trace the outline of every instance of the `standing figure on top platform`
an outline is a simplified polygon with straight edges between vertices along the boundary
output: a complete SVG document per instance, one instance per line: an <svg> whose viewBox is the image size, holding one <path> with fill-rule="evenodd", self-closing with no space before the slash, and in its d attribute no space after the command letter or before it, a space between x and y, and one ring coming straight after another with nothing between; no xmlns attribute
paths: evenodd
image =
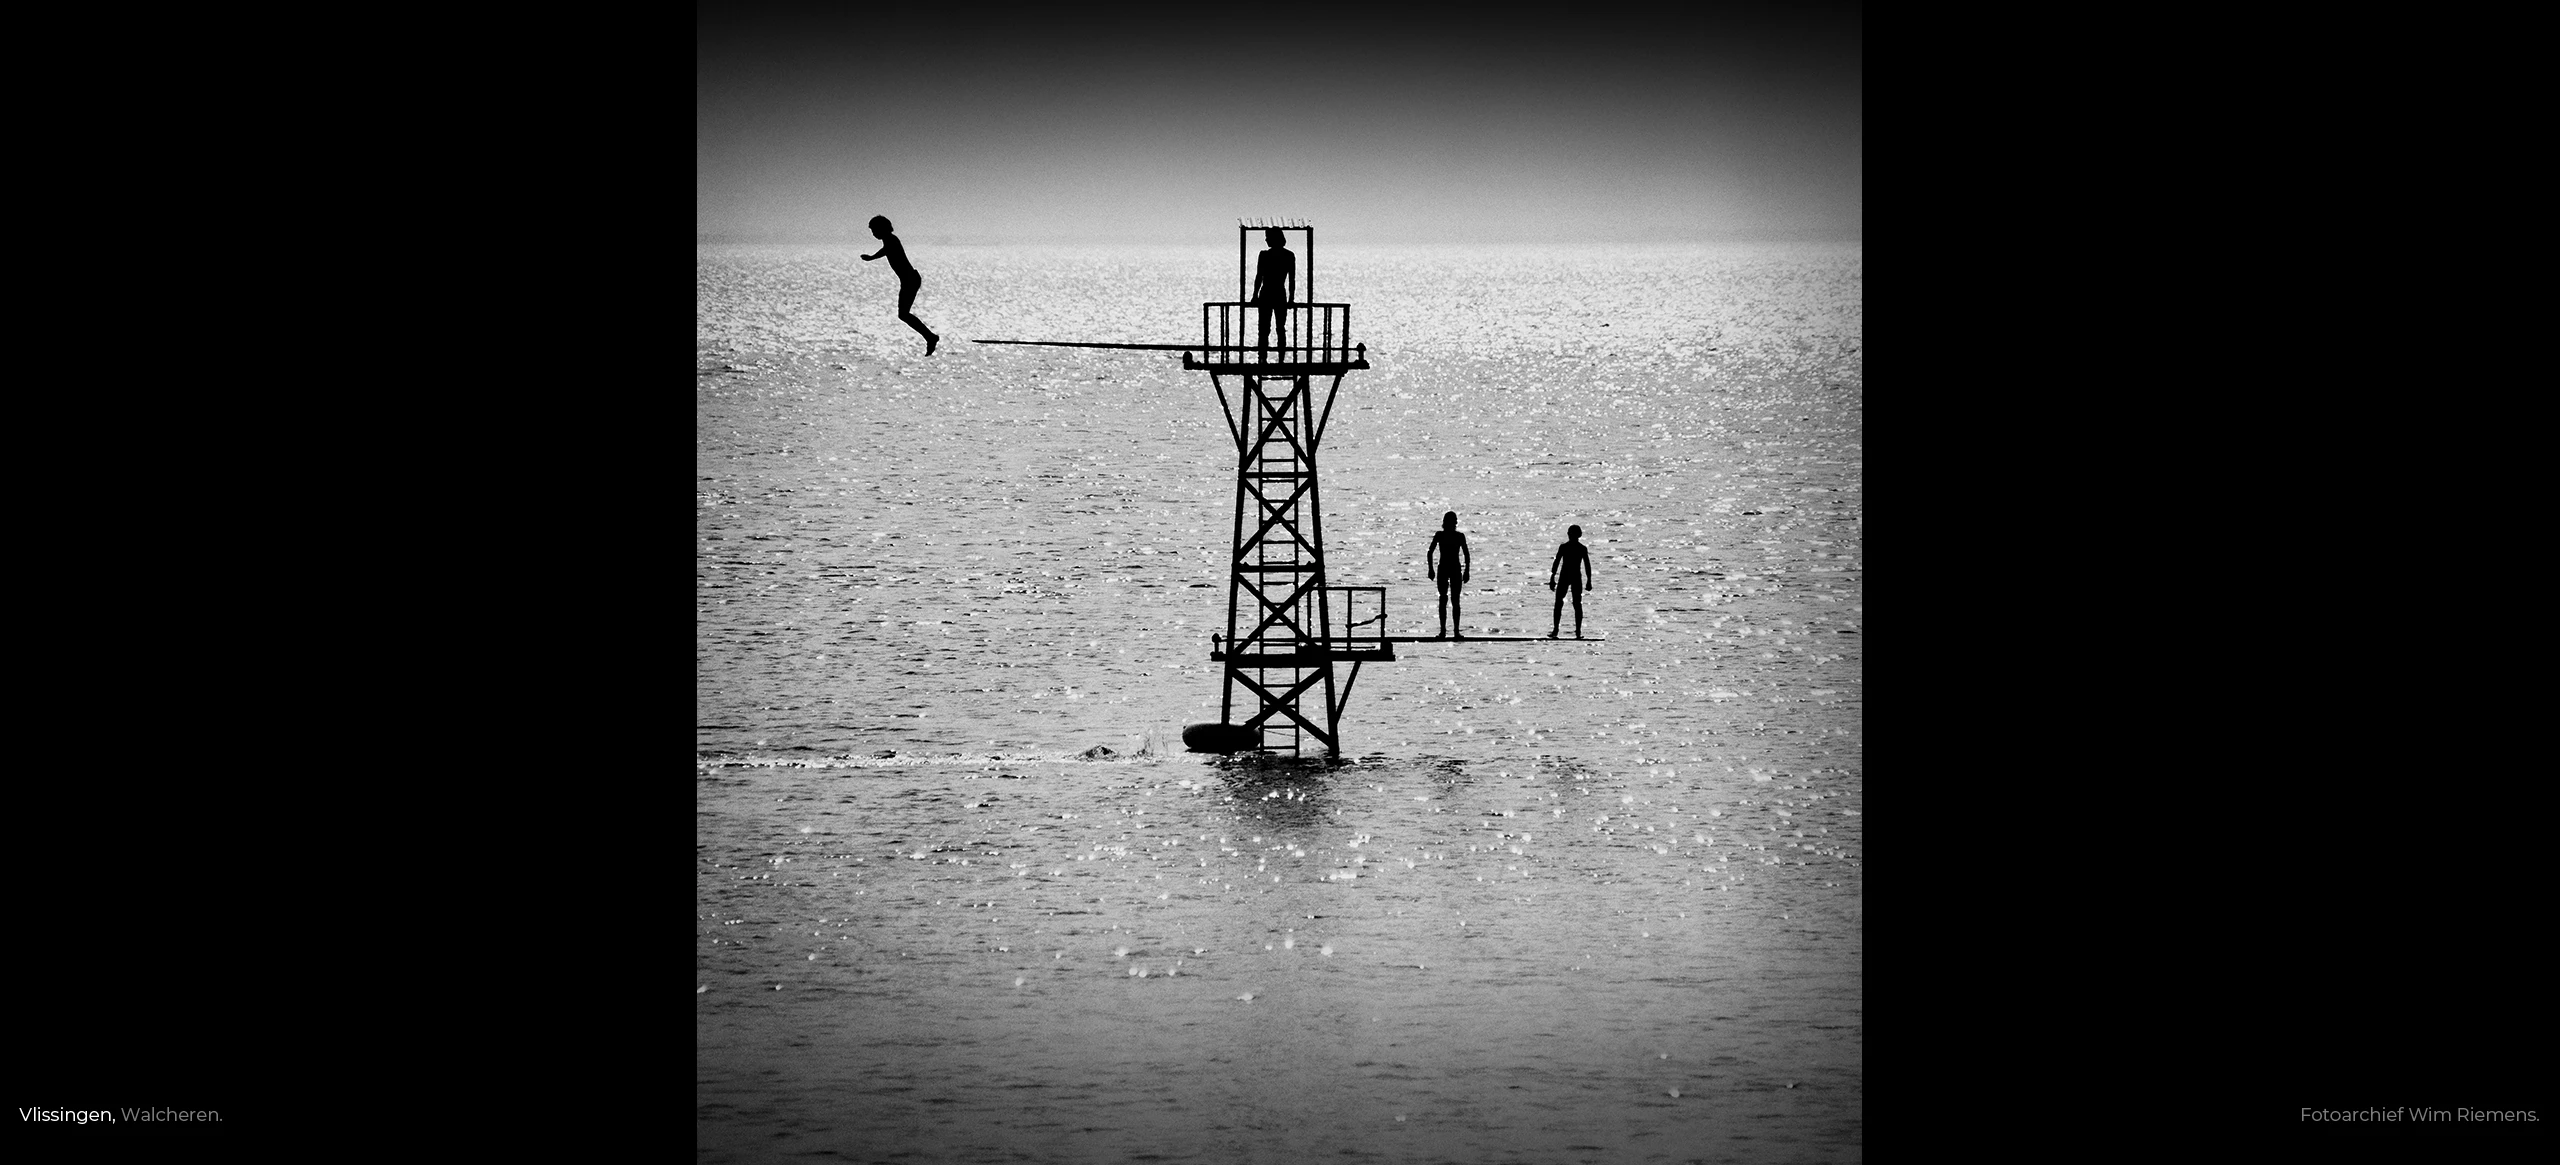
<svg viewBox="0 0 2560 1165"><path fill-rule="evenodd" d="M1562 610L1569 590L1571 595L1576 624L1575 638L1582 638L1583 607L1582 600L1583 593L1591 578L1588 549L1581 543L1582 528L1578 525L1570 525L1567 532L1567 541L1559 545L1551 564L1549 584L1556 597L1549 638L1557 638L1560 630Z"/></svg>
<svg viewBox="0 0 2560 1165"><path fill-rule="evenodd" d="M883 243L878 252L860 257L866 262L886 256L900 283L898 317L926 340L926 355L933 355L939 337L911 311L921 283L921 277L907 258L902 244L894 234L891 222L884 216L874 216L869 222L870 232Z"/></svg>
<svg viewBox="0 0 2560 1165"><path fill-rule="evenodd" d="M1295 294L1295 257L1285 246L1285 238L1281 229L1267 229L1266 234L1266 249L1259 257L1251 302L1259 309L1258 347L1267 363L1270 333L1275 317L1279 318L1282 328L1284 352L1287 344L1285 313Z"/></svg>
<svg viewBox="0 0 2560 1165"><path fill-rule="evenodd" d="M1441 638L1452 638L1451 630L1453 623L1462 625L1460 590L1471 574L1471 556L1465 535L1456 529L1457 515L1452 511L1444 514L1442 529L1433 536L1426 552L1426 577L1438 579L1440 631ZM1465 639L1461 629L1454 638Z"/></svg>

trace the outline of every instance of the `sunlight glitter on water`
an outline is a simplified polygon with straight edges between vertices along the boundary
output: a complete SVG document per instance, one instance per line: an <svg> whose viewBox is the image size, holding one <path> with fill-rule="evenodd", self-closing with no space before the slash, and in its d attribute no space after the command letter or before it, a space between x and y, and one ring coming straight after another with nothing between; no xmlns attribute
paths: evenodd
<svg viewBox="0 0 2560 1165"><path fill-rule="evenodd" d="M1053 1160L1331 1156L1383 1127L1457 1160L1564 1160L1577 1143L1650 1144L1677 1161L1743 1132L1810 1159L1855 1159L1862 1092L1860 387L1855 250L1353 249L1329 255L1326 297L1353 300L1377 369L1347 378L1324 447L1324 521L1335 585L1386 585L1396 634L1430 631L1420 551L1441 510L1458 509L1477 558L1464 624L1482 634L1544 634L1545 565L1567 522L1584 525L1595 562L1585 621L1606 642L1419 646L1363 671L1344 728L1357 763L1330 769L1223 767L1177 750L1180 724L1217 717L1207 633L1223 627L1234 452L1205 379L1153 354L975 347L966 337L1170 339L1231 272L1188 253L921 251L925 315L954 339L927 362L849 253L705 248L698 388L698 1107L705 1160L839 1148L994 1159L1028 1144Z"/></svg>

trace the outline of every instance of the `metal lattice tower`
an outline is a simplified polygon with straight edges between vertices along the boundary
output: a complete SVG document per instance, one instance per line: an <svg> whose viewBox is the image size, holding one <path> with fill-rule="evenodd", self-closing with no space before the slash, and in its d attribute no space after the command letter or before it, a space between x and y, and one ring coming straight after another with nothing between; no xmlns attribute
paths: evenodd
<svg viewBox="0 0 2560 1165"><path fill-rule="evenodd" d="M1255 731L1262 750L1302 755L1312 743L1340 757L1339 723L1361 663L1395 658L1385 631L1383 587L1331 587L1326 579L1317 452L1344 374L1369 367L1364 346L1349 341L1349 304L1315 301L1312 227L1302 221L1250 221L1239 224L1239 296L1237 301L1204 303L1200 359L1185 356L1185 368L1210 372L1238 453L1227 629L1213 646L1211 659L1225 662L1221 723ZM1283 306L1250 300L1246 256L1251 235L1271 230L1304 235L1304 292ZM1348 663L1348 673L1337 677L1337 663Z"/></svg>
<svg viewBox="0 0 2560 1165"><path fill-rule="evenodd" d="M1239 223L1238 299L1203 303L1201 344L981 339L974 343L1183 352L1183 367L1211 373L1238 456L1226 631L1213 637L1211 659L1224 664L1220 722L1186 727L1184 741L1205 752L1269 751L1303 755L1310 742L1341 758L1339 723L1362 663L1394 661L1396 643L1452 643L1450 637L1385 635L1385 587L1331 587L1325 569L1317 451L1345 374L1369 368L1365 346L1351 343L1349 305L1315 300L1313 230L1304 220L1250 220ZM1304 279L1280 291L1249 276L1262 265L1248 260L1252 235L1267 231L1303 235ZM1456 644L1538 643L1535 637L1466 636ZM1296 251L1285 266L1295 275Z"/></svg>

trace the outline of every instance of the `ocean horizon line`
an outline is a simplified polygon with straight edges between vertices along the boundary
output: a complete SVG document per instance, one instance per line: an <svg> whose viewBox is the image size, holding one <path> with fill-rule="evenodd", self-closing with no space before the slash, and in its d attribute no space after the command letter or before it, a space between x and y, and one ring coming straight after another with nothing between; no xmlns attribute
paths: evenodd
<svg viewBox="0 0 2560 1165"><path fill-rule="evenodd" d="M1863 240L1857 233L1755 231L1674 237L1585 238L1496 240L1448 238L1319 238L1322 246L1406 246L1477 250L1493 247L1704 245L1747 243L1809 243L1860 244ZM1224 246L1226 242L1214 237L1185 241L1156 238L1067 238L1040 235L1002 236L959 233L900 232L911 243L943 247L1070 246L1110 246L1179 248ZM696 246L762 246L877 245L877 240L863 233L828 236L780 236L749 232L697 233Z"/></svg>

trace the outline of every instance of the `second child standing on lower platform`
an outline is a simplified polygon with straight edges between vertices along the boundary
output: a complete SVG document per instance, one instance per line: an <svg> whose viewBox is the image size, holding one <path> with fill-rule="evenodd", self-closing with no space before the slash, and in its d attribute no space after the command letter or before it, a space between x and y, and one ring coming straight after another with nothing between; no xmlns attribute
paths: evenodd
<svg viewBox="0 0 2560 1165"><path fill-rule="evenodd" d="M1591 579L1591 570L1588 550L1581 542L1582 530L1579 525L1570 525L1567 532L1567 541L1560 544L1551 563L1549 585L1556 597L1549 638L1559 637L1563 607L1569 591L1576 621L1575 638L1582 638L1583 594Z"/></svg>
<svg viewBox="0 0 2560 1165"><path fill-rule="evenodd" d="M1444 514L1442 529L1434 534L1426 551L1426 577L1438 580L1440 631L1441 638L1451 638L1453 624L1462 626L1460 590L1471 574L1471 556L1465 535L1457 530L1457 515L1452 511ZM1464 639L1461 630L1453 638Z"/></svg>
<svg viewBox="0 0 2560 1165"><path fill-rule="evenodd" d="M900 283L898 317L926 340L928 357L933 354L939 338L922 320L913 314L912 308L922 282L920 275L908 260L902 244L894 234L891 222L884 216L875 216L869 222L870 232L883 243L878 252L860 257L866 262L886 256Z"/></svg>

